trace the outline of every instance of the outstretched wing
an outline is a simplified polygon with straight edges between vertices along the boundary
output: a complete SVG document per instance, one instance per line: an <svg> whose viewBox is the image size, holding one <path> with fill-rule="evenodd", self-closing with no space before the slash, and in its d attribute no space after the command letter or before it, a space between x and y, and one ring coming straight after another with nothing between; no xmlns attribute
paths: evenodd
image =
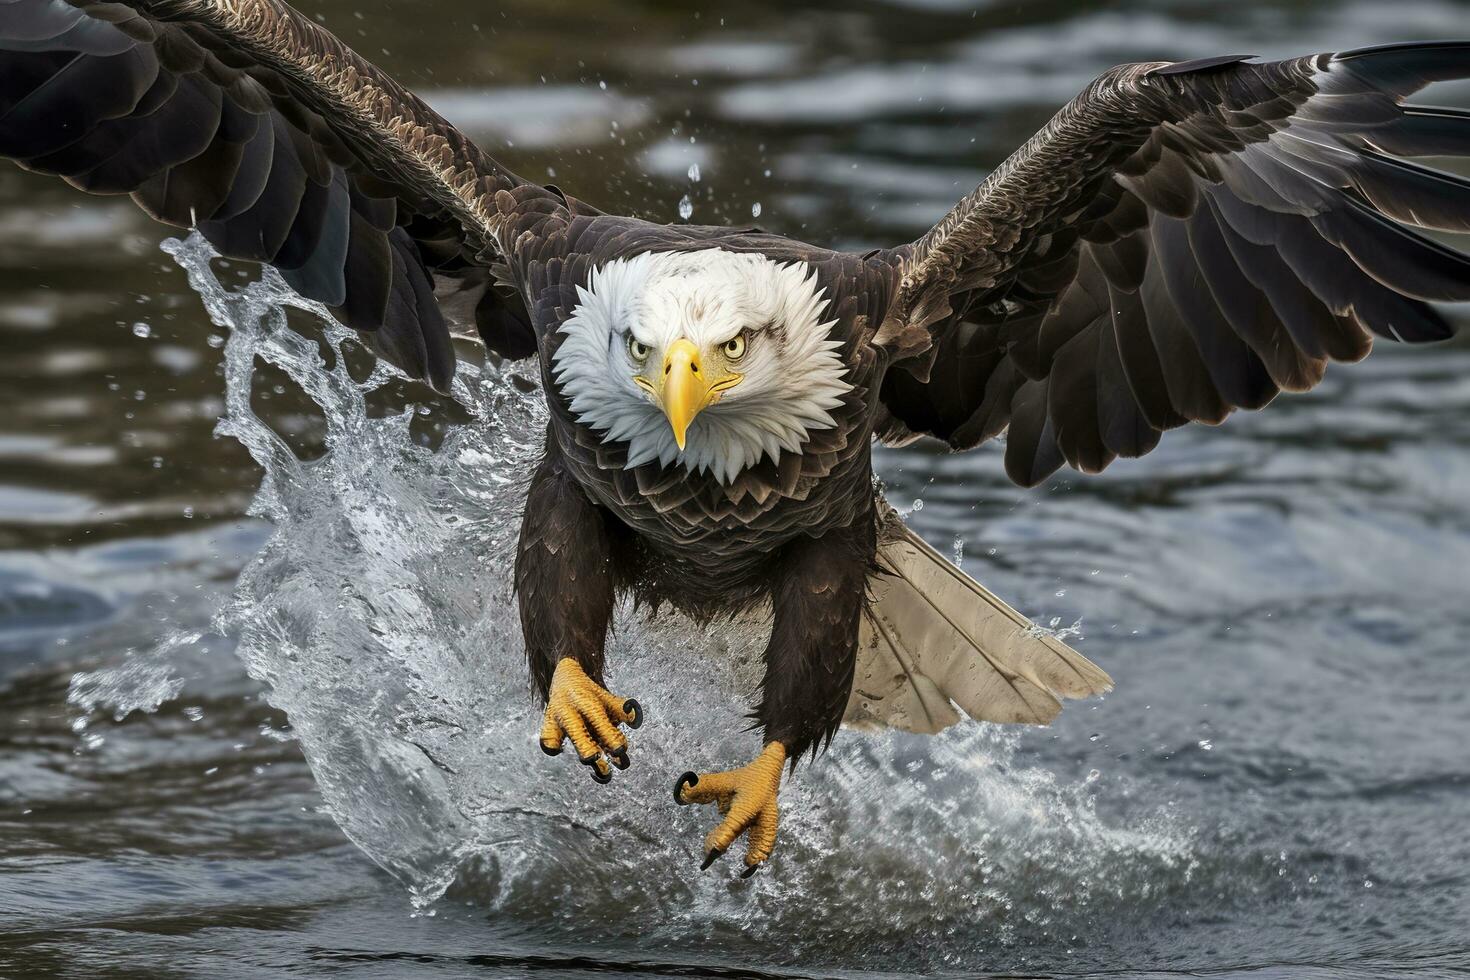
<svg viewBox="0 0 1470 980"><path fill-rule="evenodd" d="M280 0L0 0L0 155L96 194L130 194L151 215L174 226L197 227L224 256L270 263L303 295L328 305L344 323L365 332L381 354L409 373L444 388L455 370L448 328L434 296L434 275L474 279L477 326L488 345L506 356L526 356L535 346L520 299L476 270L500 254L499 242L517 205L559 195L517 179L401 86Z"/></svg>
<svg viewBox="0 0 1470 980"><path fill-rule="evenodd" d="M1452 332L1427 301L1470 301L1470 259L1414 230L1470 231L1470 182L1405 158L1470 155L1470 113L1403 104L1404 99L1430 82L1470 77L1470 42L1394 45L1258 65L1235 56L1189 63L1124 65L1101 76L919 241L893 253L902 276L892 307L875 339L899 359L885 382L883 435L896 441L928 433L964 450L1009 428L1005 468L1015 482L1033 486L1065 463L1088 473L1155 448L1163 431L1191 421L1219 423L1235 408L1261 408L1281 390L1306 390L1320 381L1328 360L1353 361L1367 355L1373 335L1409 342L1443 339Z"/></svg>

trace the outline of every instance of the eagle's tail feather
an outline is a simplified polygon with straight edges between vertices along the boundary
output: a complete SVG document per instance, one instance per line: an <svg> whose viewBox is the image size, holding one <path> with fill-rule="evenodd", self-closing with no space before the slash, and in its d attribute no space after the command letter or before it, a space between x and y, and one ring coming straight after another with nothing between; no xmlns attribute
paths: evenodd
<svg viewBox="0 0 1470 980"><path fill-rule="evenodd" d="M880 532L878 562L883 571L870 580L874 599L864 614L854 686L844 722L851 725L875 725L929 733L936 732L960 720L956 707L976 720L1047 725L1061 710L1060 698L1084 698L1112 690L1112 680L1103 670L1031 622L940 555L889 510Z"/></svg>

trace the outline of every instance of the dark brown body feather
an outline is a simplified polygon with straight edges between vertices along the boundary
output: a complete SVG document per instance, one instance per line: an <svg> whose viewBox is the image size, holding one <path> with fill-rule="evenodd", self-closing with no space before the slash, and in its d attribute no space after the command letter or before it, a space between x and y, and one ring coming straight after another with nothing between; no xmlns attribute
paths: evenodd
<svg viewBox="0 0 1470 980"><path fill-rule="evenodd" d="M610 215L508 172L415 97L280 0L0 0L0 154L96 193L128 193L160 221L199 228L224 255L272 263L301 294L324 303L404 371L444 389L455 368L447 323L434 297L434 280L455 280L485 344L506 357L540 356L551 415L545 458L533 482L515 571L528 654L542 695L559 658L573 656L597 679L615 595L621 589L707 617L770 599L775 616L757 721L796 754L830 736L843 714L876 537L870 442L932 436L964 450L1008 430L1006 471L1021 484L1037 483L1065 463L1089 472L1154 449L1163 431L1190 421L1210 422L1319 382L1328 361L1362 358L1375 335L1416 342L1449 334L1430 301L1470 299L1470 260L1411 229L1470 230L1470 196L1464 179L1404 160L1425 155L1470 156L1470 118L1455 111L1403 105L1404 98L1430 81L1470 77L1466 44L1406 45L1256 65L1237 55L1184 64L1125 65L1103 75L916 243L859 257L756 231L657 225ZM759 463L728 483L676 466L626 466L627 447L578 424L548 371L565 321L594 268L641 252L714 248L758 253L815 270L853 387L828 429L813 431L802 452Z"/></svg>

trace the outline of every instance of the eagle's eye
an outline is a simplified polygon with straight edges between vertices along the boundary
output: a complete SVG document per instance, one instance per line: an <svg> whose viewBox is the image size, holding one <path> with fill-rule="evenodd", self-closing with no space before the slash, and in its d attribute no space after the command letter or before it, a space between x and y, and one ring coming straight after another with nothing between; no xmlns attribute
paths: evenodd
<svg viewBox="0 0 1470 980"><path fill-rule="evenodd" d="M725 356L732 361L738 360L744 356L747 344L745 332L741 331L722 345Z"/></svg>
<svg viewBox="0 0 1470 980"><path fill-rule="evenodd" d="M627 344L629 355L636 361L641 363L647 360L651 352L651 348L647 345L639 341L630 334L628 338Z"/></svg>

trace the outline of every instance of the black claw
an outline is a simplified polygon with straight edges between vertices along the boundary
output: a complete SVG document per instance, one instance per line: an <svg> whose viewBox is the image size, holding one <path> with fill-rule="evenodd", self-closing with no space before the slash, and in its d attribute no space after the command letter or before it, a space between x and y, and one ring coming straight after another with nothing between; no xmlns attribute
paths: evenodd
<svg viewBox="0 0 1470 980"><path fill-rule="evenodd" d="M538 743L543 753L549 756L557 756L561 754L564 749L560 743L554 747L550 747L544 743Z"/></svg>
<svg viewBox="0 0 1470 980"><path fill-rule="evenodd" d="M741 873L739 877L742 879L748 879L754 875L759 870L762 865L758 863L756 864L749 864Z"/></svg>
<svg viewBox="0 0 1470 980"><path fill-rule="evenodd" d="M643 711L639 702L635 699L629 698L624 702L623 709L624 713L631 714L632 718L627 724L630 729L639 729L643 723L644 717Z"/></svg>
<svg viewBox="0 0 1470 980"><path fill-rule="evenodd" d="M711 865L725 854L725 850L716 848L708 851L700 867L701 871L707 870Z"/></svg>
<svg viewBox="0 0 1470 980"><path fill-rule="evenodd" d="M594 754L586 758L578 759L582 764L588 766L591 770L591 774L594 781L600 784L605 784L610 783L612 776L610 771L605 774L601 772L597 765L600 757Z"/></svg>
<svg viewBox="0 0 1470 980"><path fill-rule="evenodd" d="M630 761L627 748L625 747L608 753L614 765L620 770L624 770L628 769L630 765Z"/></svg>
<svg viewBox="0 0 1470 980"><path fill-rule="evenodd" d="M681 775L677 781L673 792L676 803L680 805L689 805L687 801L682 798L682 791L687 787L693 786L697 784L699 780L698 775L692 771L688 771Z"/></svg>

